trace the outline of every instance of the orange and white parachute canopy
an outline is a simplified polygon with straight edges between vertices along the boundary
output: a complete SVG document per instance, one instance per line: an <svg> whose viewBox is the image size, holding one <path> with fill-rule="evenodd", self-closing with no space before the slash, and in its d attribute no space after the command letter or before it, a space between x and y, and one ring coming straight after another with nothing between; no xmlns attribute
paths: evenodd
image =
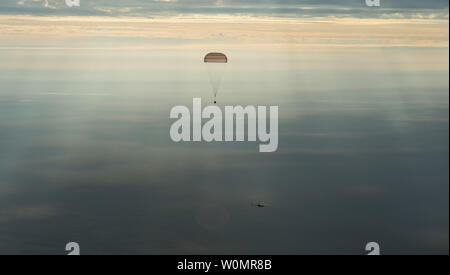
<svg viewBox="0 0 450 275"><path fill-rule="evenodd" d="M204 58L204 62L207 63L227 63L228 61L228 59L226 55L222 53L212 52L213 53L208 53Z"/></svg>

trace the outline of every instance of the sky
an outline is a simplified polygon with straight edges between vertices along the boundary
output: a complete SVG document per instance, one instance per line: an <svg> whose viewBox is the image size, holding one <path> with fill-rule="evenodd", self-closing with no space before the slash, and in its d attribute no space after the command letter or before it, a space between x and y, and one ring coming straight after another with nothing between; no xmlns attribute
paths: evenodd
<svg viewBox="0 0 450 275"><path fill-rule="evenodd" d="M388 0L382 1L381 7L373 11L368 11L364 0L278 0L271 1L267 0L220 0L216 1L206 0L138 0L115 1L101 0L90 1L88 0L82 1L81 7L73 11L66 8L63 0L7 0L2 2L2 9L4 13L13 14L52 15L70 15L74 12L78 15L91 16L97 15L104 16L136 16L149 18L158 16L199 14L206 15L215 15L219 14L286 17L287 16L307 18L316 17L353 17L357 18L378 17L404 17L411 18L420 17L445 19L448 8L448 1L440 0L425 1L417 0L400 0L396 1Z"/></svg>
<svg viewBox="0 0 450 275"><path fill-rule="evenodd" d="M103 254L240 254L363 254L366 242L377 241L385 254L448 254L448 223L449 41L448 1L381 1L381 7L367 7L363 0L321 1L208 1L204 0L98 1L81 0L81 6L68 8L62 0L5 0L0 2L0 254L64 254L65 243L72 241L80 243L82 253ZM192 98L200 97L204 106L211 104L213 98L207 72L202 61L204 55L211 51L225 52L229 60L218 96L218 105L279 105L279 147L275 153L258 153L258 143L174 143L169 136L171 107L178 105L192 106ZM261 209L251 206L255 201L265 201L269 206Z"/></svg>
<svg viewBox="0 0 450 275"><path fill-rule="evenodd" d="M392 46L419 46L442 47L448 46L448 7L448 1L383 1L380 8L368 8L363 0L335 1L161 1L83 1L80 7L69 8L60 0L43 0L17 1L7 0L0 3L0 17L2 41L2 47L76 47L80 44L84 47L145 47L184 47L200 49L205 46L217 44L221 46L245 48L262 47L271 49L281 47L295 48L324 46L328 47L375 46L381 47Z"/></svg>

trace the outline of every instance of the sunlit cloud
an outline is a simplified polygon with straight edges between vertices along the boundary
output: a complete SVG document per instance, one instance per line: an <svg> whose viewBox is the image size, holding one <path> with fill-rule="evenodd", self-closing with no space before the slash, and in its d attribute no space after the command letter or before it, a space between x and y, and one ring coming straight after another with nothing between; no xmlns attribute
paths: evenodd
<svg viewBox="0 0 450 275"><path fill-rule="evenodd" d="M137 49L142 48L199 48L216 45L231 48L262 48L271 49L275 48L336 47L448 47L448 20L410 19L368 19L350 18L288 19L269 17L253 18L255 17L226 15L218 16L177 16L166 18L102 17L53 17L0 15L0 26L1 48L13 47L18 48L49 47L76 48L82 38L84 48L103 48L113 42L115 48Z"/></svg>

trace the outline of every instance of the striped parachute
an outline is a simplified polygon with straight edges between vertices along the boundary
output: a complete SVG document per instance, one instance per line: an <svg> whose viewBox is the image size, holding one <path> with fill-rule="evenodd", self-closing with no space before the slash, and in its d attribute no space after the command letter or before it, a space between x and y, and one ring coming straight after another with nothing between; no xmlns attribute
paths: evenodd
<svg viewBox="0 0 450 275"><path fill-rule="evenodd" d="M211 52L213 53L208 53L204 58L204 62L207 66L208 71L211 85L213 89L214 101L215 104L216 102L216 97L219 90L220 84L222 79L223 73L226 68L226 64L228 63L228 59L226 55L225 54L216 52Z"/></svg>

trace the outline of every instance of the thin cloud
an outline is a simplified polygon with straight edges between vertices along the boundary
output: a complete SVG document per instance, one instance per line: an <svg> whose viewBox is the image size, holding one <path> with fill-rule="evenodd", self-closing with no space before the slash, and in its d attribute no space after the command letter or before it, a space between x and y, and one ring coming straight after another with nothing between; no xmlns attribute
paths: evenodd
<svg viewBox="0 0 450 275"><path fill-rule="evenodd" d="M45 205L29 205L27 206L23 206L6 209L2 209L0 212L0 222L6 222L20 220L18 221L27 220L40 220L50 218L58 214L59 210L51 206Z"/></svg>

